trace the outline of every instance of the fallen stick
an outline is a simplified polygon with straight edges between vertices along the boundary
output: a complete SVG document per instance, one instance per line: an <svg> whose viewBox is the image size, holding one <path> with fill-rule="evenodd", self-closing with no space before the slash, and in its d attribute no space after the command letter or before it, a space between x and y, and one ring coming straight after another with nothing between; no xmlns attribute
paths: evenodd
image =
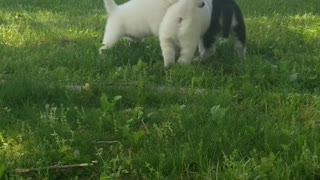
<svg viewBox="0 0 320 180"><path fill-rule="evenodd" d="M201 94L207 94L211 92L219 92L221 91L215 89L201 88L181 87L177 87L168 85L146 84L144 84L142 88L150 92L159 93L176 93L176 92L185 94L186 93L191 93L196 95ZM132 82L130 83L104 83L94 84L92 85L88 83L86 83L83 85L67 85L61 86L64 88L69 91L79 93L89 91L94 87L104 88L108 90L117 89L128 90L132 91L132 88L136 88L140 86L138 82ZM14 79L12 75L0 74L0 85L7 84L10 80Z"/></svg>
<svg viewBox="0 0 320 180"><path fill-rule="evenodd" d="M14 77L12 75L6 74L0 74L0 79L11 79Z"/></svg>
<svg viewBox="0 0 320 180"><path fill-rule="evenodd" d="M62 165L57 165L51 166L40 168L19 168L15 169L15 172L18 174L26 174L34 172L37 172L45 170L62 170L78 168L90 167L95 165L99 162L97 161L93 161L90 163L82 163L78 164Z"/></svg>
<svg viewBox="0 0 320 180"><path fill-rule="evenodd" d="M7 81L12 79L13 78L12 75L2 74L0 74L0 85L6 83Z"/></svg>
<svg viewBox="0 0 320 180"><path fill-rule="evenodd" d="M2 79L0 79L0 85L6 83L6 80Z"/></svg>
<svg viewBox="0 0 320 180"><path fill-rule="evenodd" d="M120 143L120 141L93 141L94 144L115 144Z"/></svg>

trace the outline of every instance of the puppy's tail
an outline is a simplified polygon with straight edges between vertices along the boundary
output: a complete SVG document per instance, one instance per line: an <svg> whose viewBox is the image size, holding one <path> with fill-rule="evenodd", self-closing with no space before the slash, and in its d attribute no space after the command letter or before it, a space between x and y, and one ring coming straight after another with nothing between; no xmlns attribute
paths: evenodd
<svg viewBox="0 0 320 180"><path fill-rule="evenodd" d="M112 13L112 11L114 11L116 9L117 5L114 0L104 0L104 4L105 8L108 13Z"/></svg>

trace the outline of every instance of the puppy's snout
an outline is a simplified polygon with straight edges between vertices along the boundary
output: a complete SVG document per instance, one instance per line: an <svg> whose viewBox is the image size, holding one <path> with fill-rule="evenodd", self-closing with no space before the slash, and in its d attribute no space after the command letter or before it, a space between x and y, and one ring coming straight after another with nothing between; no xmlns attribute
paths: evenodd
<svg viewBox="0 0 320 180"><path fill-rule="evenodd" d="M202 1L199 5L198 7L201 8L205 6L205 3Z"/></svg>

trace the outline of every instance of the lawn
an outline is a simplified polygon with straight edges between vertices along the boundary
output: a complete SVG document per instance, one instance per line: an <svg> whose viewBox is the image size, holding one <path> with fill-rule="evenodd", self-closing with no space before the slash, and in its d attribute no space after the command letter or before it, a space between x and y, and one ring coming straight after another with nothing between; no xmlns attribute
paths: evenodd
<svg viewBox="0 0 320 180"><path fill-rule="evenodd" d="M232 47L228 43L220 46L208 63L164 68L159 42L156 38L150 38L141 43L129 43L124 40L102 55L98 54L107 17L101 1L81 0L0 0L0 179L187 179L320 179L320 8L318 0L253 0L237 0L245 17L248 39L247 60L241 61L231 53Z"/></svg>

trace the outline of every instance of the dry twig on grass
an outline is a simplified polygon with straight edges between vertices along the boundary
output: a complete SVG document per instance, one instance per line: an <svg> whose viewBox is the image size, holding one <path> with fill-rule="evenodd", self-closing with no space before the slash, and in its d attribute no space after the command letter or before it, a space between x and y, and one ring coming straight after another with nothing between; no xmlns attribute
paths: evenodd
<svg viewBox="0 0 320 180"><path fill-rule="evenodd" d="M57 165L51 166L40 168L17 168L15 171L17 174L22 175L30 173L37 172L45 170L64 170L80 168L85 168L94 166L99 162L97 161L93 161L90 163L82 163L78 164L62 165Z"/></svg>
<svg viewBox="0 0 320 180"><path fill-rule="evenodd" d="M181 94L191 93L197 95L203 95L207 94L211 92L217 92L219 91L214 89L200 88L182 87L178 87L167 85L148 84L144 84L142 88L149 92L164 94L162 93L183 93ZM133 89L131 88L136 88L139 86L139 82L132 82L130 83L106 83L92 84L86 83L83 85L67 85L61 86L64 88L69 91L73 92L78 93L84 92L92 90L93 87L97 87L106 89L107 90L114 90L118 89L131 91ZM14 78L12 75L2 74L0 74L0 85L7 83Z"/></svg>
<svg viewBox="0 0 320 180"><path fill-rule="evenodd" d="M101 144L117 144L121 142L119 141L93 141L93 143L98 145Z"/></svg>

